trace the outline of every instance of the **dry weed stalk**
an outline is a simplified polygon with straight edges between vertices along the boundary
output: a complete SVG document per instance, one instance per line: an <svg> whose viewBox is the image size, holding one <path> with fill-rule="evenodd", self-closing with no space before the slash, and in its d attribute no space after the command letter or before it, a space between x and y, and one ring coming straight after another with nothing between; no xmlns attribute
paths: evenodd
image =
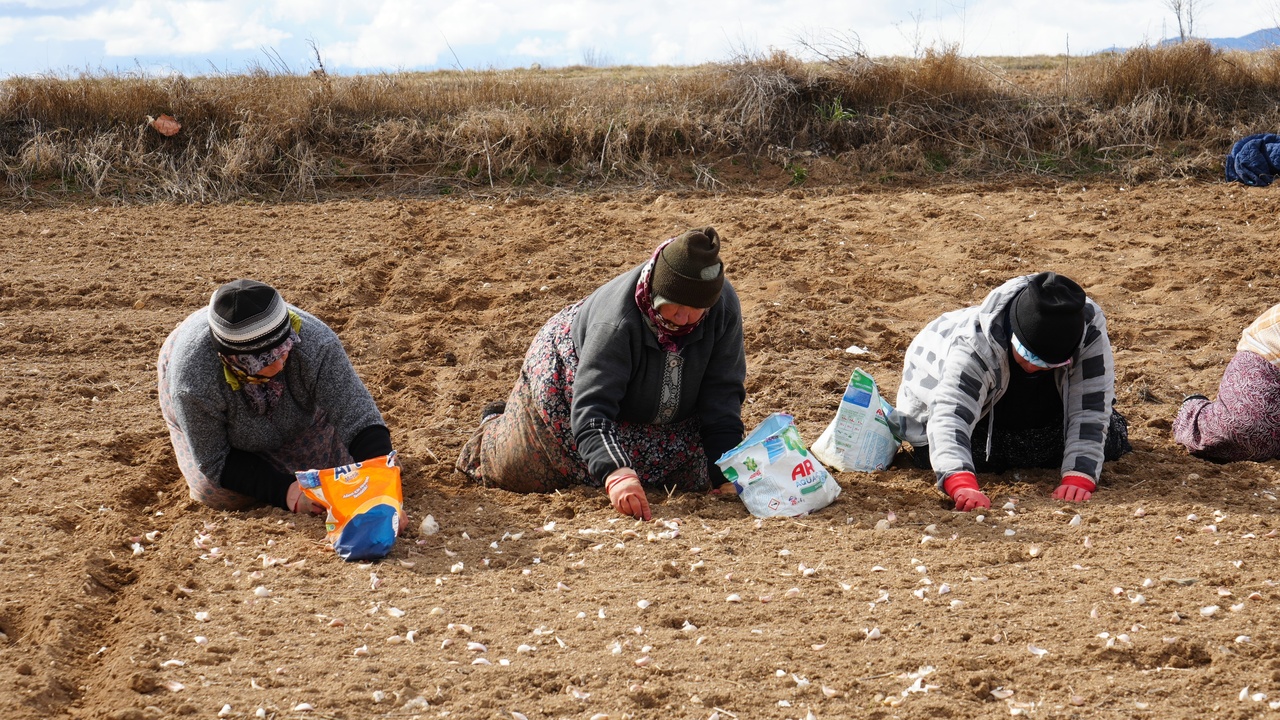
<svg viewBox="0 0 1280 720"><path fill-rule="evenodd" d="M1028 85L1016 77L1034 66L1025 59L975 62L951 48L925 51L918 59L870 60L855 47L810 64L781 52L692 68L568 68L561 70L454 71L342 77L323 72L300 76L257 70L238 76L145 78L120 76L16 78L0 81L0 160L11 195L75 192L123 200L224 201L246 196L312 198L353 188L398 193L445 193L468 188L573 187L617 183L690 186L718 190L750 179L750 170L731 179L720 174L729 158L745 158L742 168L775 161L799 180L816 181L803 162L884 179L938 175L980 176L1013 171L1064 175L1110 172L1129 179L1175 175L1210 176L1234 137L1280 125L1280 50L1247 54L1217 52L1199 42L1070 60L1037 59L1040 80ZM184 129L166 138L146 125L146 116L175 115Z"/></svg>

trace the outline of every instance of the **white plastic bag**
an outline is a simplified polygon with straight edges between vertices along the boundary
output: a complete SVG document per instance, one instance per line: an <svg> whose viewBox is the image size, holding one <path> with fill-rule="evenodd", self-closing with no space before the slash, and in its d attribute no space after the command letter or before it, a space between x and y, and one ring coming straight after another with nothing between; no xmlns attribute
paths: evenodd
<svg viewBox="0 0 1280 720"><path fill-rule="evenodd" d="M855 471L868 472L882 470L891 464L900 445L889 426L889 418L894 410L880 395L874 379L860 368L856 368L851 375L836 415L813 446L812 453L828 466L838 471Z"/></svg>
<svg viewBox="0 0 1280 720"><path fill-rule="evenodd" d="M739 496L749 511L757 517L804 515L827 506L840 494L841 488L822 465L806 450L790 415L775 412L752 431L743 442L723 455L716 463L728 480L733 482Z"/></svg>

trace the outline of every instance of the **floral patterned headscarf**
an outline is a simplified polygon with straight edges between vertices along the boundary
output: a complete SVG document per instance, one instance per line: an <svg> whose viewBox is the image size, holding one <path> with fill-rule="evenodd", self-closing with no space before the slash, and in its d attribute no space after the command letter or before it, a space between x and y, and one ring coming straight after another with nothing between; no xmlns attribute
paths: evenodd
<svg viewBox="0 0 1280 720"><path fill-rule="evenodd" d="M264 415L274 409L285 388L285 376L283 370L270 378L258 377L258 373L286 356L300 339L298 333L302 319L290 310L291 329L288 337L278 346L257 354L219 354L226 380L233 390L243 390L247 401L257 415Z"/></svg>

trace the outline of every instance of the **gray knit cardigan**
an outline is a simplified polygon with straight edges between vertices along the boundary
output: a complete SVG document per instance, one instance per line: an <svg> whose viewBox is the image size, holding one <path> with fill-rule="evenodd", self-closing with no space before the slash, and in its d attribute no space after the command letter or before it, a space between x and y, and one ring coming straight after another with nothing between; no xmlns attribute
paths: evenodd
<svg viewBox="0 0 1280 720"><path fill-rule="evenodd" d="M274 408L264 416L255 414L241 392L233 390L227 382L210 333L206 306L192 314L178 327L165 380L169 385L176 422L186 437L202 474L215 481L219 480L230 448L266 454L287 444L314 425L318 409L323 411L341 443L347 447L360 431L371 426L385 424L368 390L358 377L336 334L318 318L290 306L302 319L298 342L294 345L282 370L287 387Z"/></svg>

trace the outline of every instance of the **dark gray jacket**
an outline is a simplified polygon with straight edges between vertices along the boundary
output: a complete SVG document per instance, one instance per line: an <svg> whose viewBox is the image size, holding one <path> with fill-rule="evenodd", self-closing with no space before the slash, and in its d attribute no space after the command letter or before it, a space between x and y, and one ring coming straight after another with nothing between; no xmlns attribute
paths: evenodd
<svg viewBox="0 0 1280 720"><path fill-rule="evenodd" d="M744 429L740 414L745 397L745 358L740 301L727 280L718 303L709 309L699 326L680 340L679 353L664 352L633 298L642 266L636 267L595 290L584 302L572 325L572 338L580 360L574 380L571 423L579 454L586 460L591 477L599 481L619 467L630 466L628 455L618 441L617 423L671 424L696 416L699 420L712 486L725 482L713 462L741 441Z"/></svg>

